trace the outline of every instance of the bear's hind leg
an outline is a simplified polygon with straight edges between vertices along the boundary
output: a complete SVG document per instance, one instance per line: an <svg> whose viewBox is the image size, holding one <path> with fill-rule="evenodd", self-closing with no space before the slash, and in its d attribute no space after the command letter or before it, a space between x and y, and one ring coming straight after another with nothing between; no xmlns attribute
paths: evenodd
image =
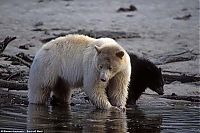
<svg viewBox="0 0 200 133"><path fill-rule="evenodd" d="M58 78L58 79L54 88L53 89L53 97L51 103L56 105L59 104L64 105L62 104L69 105L71 101L71 90L69 86L62 78Z"/></svg>

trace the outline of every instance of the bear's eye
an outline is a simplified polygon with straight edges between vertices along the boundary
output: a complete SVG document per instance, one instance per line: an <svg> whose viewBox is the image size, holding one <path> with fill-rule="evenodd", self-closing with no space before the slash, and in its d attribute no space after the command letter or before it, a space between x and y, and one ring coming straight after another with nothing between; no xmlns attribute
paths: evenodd
<svg viewBox="0 0 200 133"><path fill-rule="evenodd" d="M101 65L99 65L99 68L102 69L104 67Z"/></svg>
<svg viewBox="0 0 200 133"><path fill-rule="evenodd" d="M110 70L112 70L112 67L107 68Z"/></svg>

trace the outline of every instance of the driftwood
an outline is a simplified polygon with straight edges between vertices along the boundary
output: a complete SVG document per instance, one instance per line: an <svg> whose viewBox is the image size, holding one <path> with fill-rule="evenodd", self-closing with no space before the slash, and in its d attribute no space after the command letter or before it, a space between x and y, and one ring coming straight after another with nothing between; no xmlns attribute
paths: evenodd
<svg viewBox="0 0 200 133"><path fill-rule="evenodd" d="M10 76L6 76L8 77L4 79L8 80L11 80L15 78L18 79L22 79L22 77L26 76L26 75L25 71L17 71L15 72L14 72L10 74L8 75Z"/></svg>
<svg viewBox="0 0 200 133"><path fill-rule="evenodd" d="M163 76L165 83L169 84L170 83L174 82L175 81L180 81L182 83L195 82L200 81L200 77L195 76L191 75L181 74L163 74Z"/></svg>
<svg viewBox="0 0 200 133"><path fill-rule="evenodd" d="M178 74L184 74L182 72L176 71L164 70L162 70L163 73L167 73Z"/></svg>
<svg viewBox="0 0 200 133"><path fill-rule="evenodd" d="M5 41L0 42L0 53L2 53L10 42L16 39L16 37L11 37L7 36L4 40Z"/></svg>
<svg viewBox="0 0 200 133"><path fill-rule="evenodd" d="M179 51L169 52L162 54L155 55L156 59L157 57L155 65L163 65L169 63L180 62L193 60L197 59L198 53L195 52L195 50L186 50L182 51Z"/></svg>
<svg viewBox="0 0 200 133"><path fill-rule="evenodd" d="M19 83L15 81L8 81L0 79L0 88L8 88L10 90L27 90L27 88L28 88L26 83Z"/></svg>
<svg viewBox="0 0 200 133"><path fill-rule="evenodd" d="M170 95L159 95L155 94L143 93L143 94L155 97L163 98L175 100L182 100L194 102L200 102L200 96L180 96L174 93L173 93Z"/></svg>
<svg viewBox="0 0 200 133"><path fill-rule="evenodd" d="M22 64L30 68L31 64L20 58L16 56L8 55L4 54L0 54L1 57L7 57L17 61Z"/></svg>
<svg viewBox="0 0 200 133"><path fill-rule="evenodd" d="M8 44L12 41L16 39L16 37L9 37L9 36L5 38L4 41L0 42L0 57L7 57L17 61L22 64L30 68L31 64L20 58L16 56L9 55L3 54L2 53L5 49Z"/></svg>
<svg viewBox="0 0 200 133"><path fill-rule="evenodd" d="M19 62L24 65L28 67L30 67L30 63L29 63L22 59L16 56L9 55L3 54L2 53L10 42L16 39L16 37L9 37L9 36L5 38L4 41L0 42L0 57L7 57ZM9 81L1 79L0 80L0 88L6 88L16 90L27 90L27 84L25 83L19 83L15 81ZM15 75L16 74L12 75L11 74L10 78Z"/></svg>
<svg viewBox="0 0 200 133"><path fill-rule="evenodd" d="M185 15L180 17L176 17L173 19L180 20L188 20L193 16L190 14Z"/></svg>
<svg viewBox="0 0 200 133"><path fill-rule="evenodd" d="M27 62L32 63L33 61L33 57L24 53L21 52L21 53L16 54L16 56L22 59Z"/></svg>
<svg viewBox="0 0 200 133"><path fill-rule="evenodd" d="M163 98L177 100L184 100L194 102L200 102L200 96L184 96L170 95L164 95L160 97Z"/></svg>

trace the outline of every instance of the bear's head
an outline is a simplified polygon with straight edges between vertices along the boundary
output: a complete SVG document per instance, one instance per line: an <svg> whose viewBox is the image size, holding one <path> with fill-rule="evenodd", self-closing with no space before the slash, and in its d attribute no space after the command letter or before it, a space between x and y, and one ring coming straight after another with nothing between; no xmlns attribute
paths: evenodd
<svg viewBox="0 0 200 133"><path fill-rule="evenodd" d="M164 93L164 88L163 90L164 83L162 75L161 68L158 68L154 66L155 67L149 68L147 66L147 70L150 76L151 74L152 76L153 77L147 76L149 78L148 81L149 79L148 86L149 88L154 91L160 95L163 95Z"/></svg>
<svg viewBox="0 0 200 133"><path fill-rule="evenodd" d="M122 69L123 65L122 64L124 61L123 57L124 57L125 52L121 49L118 47L110 45L111 46L103 45L101 46L95 45L96 53L96 59L97 59L96 63L96 67L99 74L99 77L100 81L105 82L107 82Z"/></svg>
<svg viewBox="0 0 200 133"><path fill-rule="evenodd" d="M129 53L129 54L131 61L132 68L131 79L131 87L134 86L134 91L144 92L146 88L149 88L154 91L160 95L163 95L164 93L164 88L163 90L164 82L162 75L161 68L158 68L157 66L147 59L139 57L136 55L132 53ZM138 89L140 90L137 90Z"/></svg>

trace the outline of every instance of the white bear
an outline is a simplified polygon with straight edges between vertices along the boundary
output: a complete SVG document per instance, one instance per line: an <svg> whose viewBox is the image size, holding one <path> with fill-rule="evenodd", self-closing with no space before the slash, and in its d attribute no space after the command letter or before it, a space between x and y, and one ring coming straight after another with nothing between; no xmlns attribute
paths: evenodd
<svg viewBox="0 0 200 133"><path fill-rule="evenodd" d="M60 37L45 44L36 54L30 70L28 84L28 93L29 103L43 104L47 102L47 101L50 96L50 92L52 91L56 99L59 99L59 101L70 104L71 93L71 89L81 87L88 96L91 101L97 108L104 109L109 109L112 107L125 108L128 92L128 85L130 80L131 70L130 58L126 51L120 46L117 42L110 38L103 38L95 39L87 36L81 35L67 35L64 37Z"/></svg>

